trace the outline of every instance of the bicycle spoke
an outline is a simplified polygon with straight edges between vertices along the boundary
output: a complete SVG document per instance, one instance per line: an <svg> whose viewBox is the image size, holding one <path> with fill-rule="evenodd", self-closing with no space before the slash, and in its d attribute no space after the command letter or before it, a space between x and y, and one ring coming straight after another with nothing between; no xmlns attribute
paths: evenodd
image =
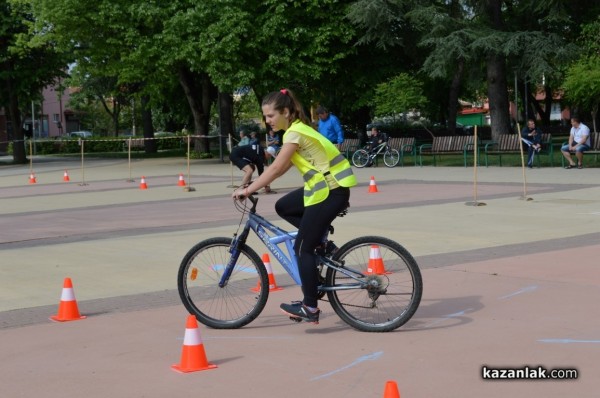
<svg viewBox="0 0 600 398"><path fill-rule="evenodd" d="M202 243L193 248L184 259L180 268L180 274L178 280L178 286L183 303L190 312L196 315L199 321L214 328L235 328L240 327L255 319L264 307L268 294L268 279L262 263L256 254L248 248L242 250L233 271L223 287L219 286L230 257L229 248L229 240L225 238L217 238Z"/></svg>
<svg viewBox="0 0 600 398"><path fill-rule="evenodd" d="M347 267L361 270L365 276L366 287L353 289L335 289L336 286L344 285L350 278L333 269L328 274L327 282L336 290L329 293L329 298L334 309L341 318L357 329L367 331L387 331L392 330L400 326L410 319L416 310L420 301L422 284L418 267L408 252L398 244L385 238L371 237L357 238L340 249L339 259L344 261ZM372 258L376 246L377 259Z"/></svg>

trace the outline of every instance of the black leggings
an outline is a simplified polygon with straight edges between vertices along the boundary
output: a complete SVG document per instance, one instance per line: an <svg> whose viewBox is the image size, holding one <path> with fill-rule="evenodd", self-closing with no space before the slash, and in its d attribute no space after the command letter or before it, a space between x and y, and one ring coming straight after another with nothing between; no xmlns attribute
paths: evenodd
<svg viewBox="0 0 600 398"><path fill-rule="evenodd" d="M304 189L302 188L293 191L283 197L276 202L275 208L278 215L299 229L294 248L298 261L299 273L302 284L302 291L304 296L303 303L310 307L317 307L317 291L319 282L318 278L316 248L320 245L324 235L336 216L348 206L350 194L349 188L340 187L330 191L328 197L322 202L306 207L304 205Z"/></svg>

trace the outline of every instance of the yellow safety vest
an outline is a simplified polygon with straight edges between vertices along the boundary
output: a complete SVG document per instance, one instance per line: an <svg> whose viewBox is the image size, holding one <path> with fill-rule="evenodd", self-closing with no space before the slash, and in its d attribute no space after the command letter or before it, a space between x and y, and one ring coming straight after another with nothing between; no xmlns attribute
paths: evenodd
<svg viewBox="0 0 600 398"><path fill-rule="evenodd" d="M345 187L351 187L357 185L357 180L353 173L350 163L329 140L309 126L299 121L294 121L286 132L290 131L294 131L311 140L318 142L325 152L329 163L329 170L319 170L296 152L292 156L291 161L298 169L302 175L304 180L304 206L314 205L323 201L329 196L329 187L325 178L328 173L333 177L340 186Z"/></svg>

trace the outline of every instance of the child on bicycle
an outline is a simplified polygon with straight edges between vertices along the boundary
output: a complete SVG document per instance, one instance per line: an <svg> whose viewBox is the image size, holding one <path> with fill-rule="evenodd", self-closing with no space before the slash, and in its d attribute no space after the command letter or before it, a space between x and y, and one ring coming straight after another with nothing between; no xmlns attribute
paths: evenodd
<svg viewBox="0 0 600 398"><path fill-rule="evenodd" d="M387 141L387 137L385 133L380 133L377 126L372 126L371 130L370 141L370 152L373 153L378 146L382 143Z"/></svg>
<svg viewBox="0 0 600 398"><path fill-rule="evenodd" d="M266 186L295 165L304 178L304 187L294 190L278 200L275 206L278 215L298 228L294 249L298 262L300 278L302 283L303 300L279 306L284 312L294 318L317 324L319 320L318 297L319 276L316 249L322 245L322 241L332 221L348 206L350 194L349 188L357 184L349 162L330 141L312 128L302 106L290 90L284 89L266 95L262 103L262 109L266 122L275 131L284 130L283 144L277 157L268 169L247 187L237 189L232 196L234 200L240 200Z"/></svg>

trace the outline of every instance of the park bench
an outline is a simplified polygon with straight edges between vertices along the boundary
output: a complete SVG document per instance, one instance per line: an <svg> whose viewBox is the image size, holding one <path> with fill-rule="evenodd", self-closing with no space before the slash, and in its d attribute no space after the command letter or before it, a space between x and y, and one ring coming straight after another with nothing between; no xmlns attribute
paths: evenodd
<svg viewBox="0 0 600 398"><path fill-rule="evenodd" d="M595 155L595 161L598 161L598 155L600 155L600 132L593 132L591 133L590 134L591 142L591 146L590 150L584 152L584 159L586 155ZM565 167L565 164L566 160L562 154L561 152L561 155L562 167ZM566 141L562 143L561 147L564 145L568 144L568 141Z"/></svg>
<svg viewBox="0 0 600 398"><path fill-rule="evenodd" d="M419 162L420 166L423 166L423 156L432 156L434 167L436 164L436 158L442 155L455 154L462 154L465 168L467 165L467 157L469 152L473 152L474 148L473 144L474 140L474 136L439 136L433 138L433 142L430 144L423 144L419 146L418 153Z"/></svg>
<svg viewBox="0 0 600 398"><path fill-rule="evenodd" d="M360 144L360 140L357 138L351 138L349 139L344 139L344 140L339 146L339 151L348 159L350 159L354 151L355 151L359 148Z"/></svg>
<svg viewBox="0 0 600 398"><path fill-rule="evenodd" d="M400 163L403 168L404 165L404 156L407 155L413 156L416 167L417 161L416 152L415 137L393 137L388 139L388 143L391 148L398 150L400 157Z"/></svg>
<svg viewBox="0 0 600 398"><path fill-rule="evenodd" d="M521 154L521 145L523 149L524 156L527 156L527 144L522 143L520 134L502 134L498 140L487 142L484 147L485 166L488 167L490 156L498 156L500 166L502 166L502 156L505 155ZM535 157L539 168L540 165L540 155L545 155L549 156L551 166L553 166L553 147L551 134L543 132L541 141L542 149Z"/></svg>

